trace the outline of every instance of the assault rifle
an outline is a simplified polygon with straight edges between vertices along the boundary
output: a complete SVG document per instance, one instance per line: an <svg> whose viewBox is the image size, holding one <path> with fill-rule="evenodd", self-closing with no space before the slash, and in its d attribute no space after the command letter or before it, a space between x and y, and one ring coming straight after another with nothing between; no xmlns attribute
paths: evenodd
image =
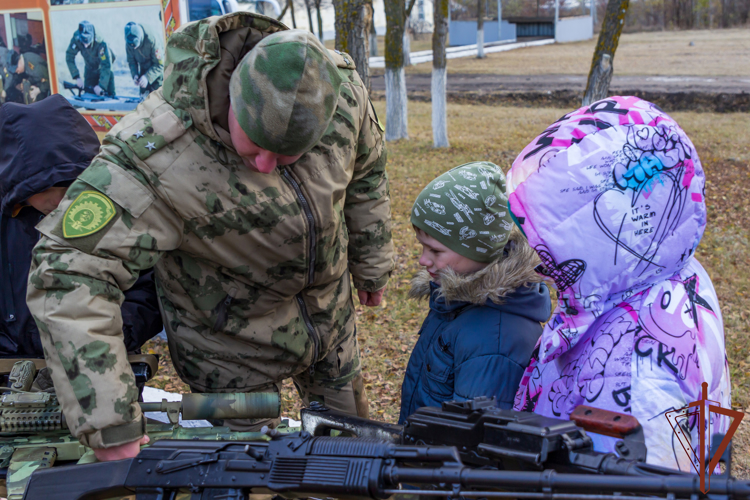
<svg viewBox="0 0 750 500"><path fill-rule="evenodd" d="M383 499L395 494L437 495L450 498L494 498L584 500L634 500L642 497L695 500L709 497L700 492L699 477L690 475L648 476L597 475L558 473L552 470L539 471L516 471L470 468L463 464L456 447L399 445L376 439L337 437L316 437L305 431L286 434L271 431L265 438L240 442L181 441L163 440L143 449L136 458L74 467L39 470L33 474L23 499L68 500L87 500L111 498L117 495L135 495L137 500L174 499L179 490L188 490L193 500L225 499L234 500L246 499L249 494L276 492L289 497L328 497L352 499ZM750 499L750 483L722 476L711 480L711 494L727 499ZM402 490L401 485L412 485L420 489Z"/></svg>
<svg viewBox="0 0 750 500"><path fill-rule="evenodd" d="M301 411L302 429L316 436L327 436L339 433L346 435L381 439L396 444L439 446L456 446L463 463L476 467L513 470L537 470L552 469L559 472L640 476L670 476L684 474L678 471L645 463L647 454L642 427L634 416L583 406L577 407L569 420L551 418L531 413L498 409L493 398L480 397L464 402L444 402L441 408L431 407L420 408L408 418L404 426L384 423L344 414L315 404ZM618 438L617 454L596 452L588 431ZM722 456L728 475L731 467L729 447ZM721 443L721 437L712 439L712 443Z"/></svg>

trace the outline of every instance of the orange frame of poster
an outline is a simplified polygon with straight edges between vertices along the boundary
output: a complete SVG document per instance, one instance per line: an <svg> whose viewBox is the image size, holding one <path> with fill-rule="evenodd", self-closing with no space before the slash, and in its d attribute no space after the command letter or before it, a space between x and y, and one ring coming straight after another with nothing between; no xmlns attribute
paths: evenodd
<svg viewBox="0 0 750 500"><path fill-rule="evenodd" d="M53 91L58 88L58 83L56 71L56 64L52 47L52 28L50 18L50 0L0 0L0 17L8 14L34 12L41 12L43 25L46 54L49 71L50 86ZM83 112L82 114L97 132L105 132L115 125L124 114L123 112ZM178 0L161 0L162 18L166 39L168 39L180 23ZM113 1L109 2L113 8L128 2ZM11 48L13 43L6 39L7 45ZM93 4L101 8L105 8L100 4Z"/></svg>

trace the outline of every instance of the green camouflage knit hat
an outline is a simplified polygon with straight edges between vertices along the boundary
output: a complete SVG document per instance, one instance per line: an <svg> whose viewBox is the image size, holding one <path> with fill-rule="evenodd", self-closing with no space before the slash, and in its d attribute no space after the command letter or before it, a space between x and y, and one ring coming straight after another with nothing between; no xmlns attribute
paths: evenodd
<svg viewBox="0 0 750 500"><path fill-rule="evenodd" d="M325 132L331 120L337 104L342 77L327 51L314 35L305 30L288 30L273 34L263 39L242 59L232 75L230 82L230 95L231 107L241 128L256 145L278 154L293 156L306 152L318 142Z"/></svg>
<svg viewBox="0 0 750 500"><path fill-rule="evenodd" d="M474 261L487 263L496 260L501 254L508 240L513 223L508 208L508 201L505 191L505 176L499 167L489 162L472 162L457 167L443 174L428 184L415 201L411 215L411 223L422 230L453 251Z"/></svg>

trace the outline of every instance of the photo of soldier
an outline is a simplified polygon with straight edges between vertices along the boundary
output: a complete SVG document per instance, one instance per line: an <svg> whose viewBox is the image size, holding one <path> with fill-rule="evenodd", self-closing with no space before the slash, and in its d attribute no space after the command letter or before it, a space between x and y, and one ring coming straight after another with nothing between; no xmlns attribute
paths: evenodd
<svg viewBox="0 0 750 500"><path fill-rule="evenodd" d="M79 23L77 31L75 32L65 53L68 69L77 86L82 89L88 89L97 96L105 95L115 96L115 82L112 70L112 64L115 59L114 54L109 49L105 41L96 35L95 27L91 22L84 20ZM82 79L75 61L76 55L80 53L84 61L84 73Z"/></svg>
<svg viewBox="0 0 750 500"><path fill-rule="evenodd" d="M165 43L161 4L133 5L129 1L104 8L100 5L81 8L58 7L50 10L50 22L53 27L51 41L56 64L57 89L72 105L82 111L102 111L125 112L133 111L138 104L151 93L163 85L163 60Z"/></svg>
<svg viewBox="0 0 750 500"><path fill-rule="evenodd" d="M16 12L5 15L6 22L0 24L0 103L11 102L26 104L36 102L50 95L51 91L43 25L41 12Z"/></svg>
<svg viewBox="0 0 750 500"><path fill-rule="evenodd" d="M7 101L28 104L38 101L50 95L50 90L48 66L45 57L34 52L17 53L13 51L7 69L8 78L4 85L4 89L7 95Z"/></svg>
<svg viewBox="0 0 750 500"><path fill-rule="evenodd" d="M158 46L157 38L139 23L130 22L124 27L125 34L127 61L134 84L139 87L141 96L145 97L151 92L161 87L163 79L163 63Z"/></svg>

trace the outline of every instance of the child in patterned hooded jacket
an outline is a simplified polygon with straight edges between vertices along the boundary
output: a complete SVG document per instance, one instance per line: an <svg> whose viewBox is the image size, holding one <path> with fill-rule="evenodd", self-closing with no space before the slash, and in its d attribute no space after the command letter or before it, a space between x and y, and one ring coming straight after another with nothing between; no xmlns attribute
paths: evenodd
<svg viewBox="0 0 750 500"><path fill-rule="evenodd" d="M705 177L694 145L675 121L655 105L635 97L610 97L566 114L522 150L508 174L509 206L542 262L542 272L555 281L559 303L545 329L517 394L514 408L566 419L579 404L635 415L643 427L647 450L647 462L692 472L690 455L699 456L699 426L696 417L678 418L677 411L706 394L707 398L729 409L731 397L721 312L711 280L694 255L706 225ZM595 450L615 452L615 438L593 435ZM726 433L729 418L710 415L710 433Z"/></svg>
<svg viewBox="0 0 750 500"><path fill-rule="evenodd" d="M411 213L411 221L423 250L419 262L425 268L413 279L410 297L429 298L430 311L419 332L420 336L410 358L402 388L400 424L419 407L438 406L444 401L469 399L480 396L495 397L500 408L510 408L521 377L551 309L549 291L533 268L540 262L521 233L515 228L507 208L505 177L500 168L490 162L474 162L456 167L435 179L418 196Z"/></svg>

